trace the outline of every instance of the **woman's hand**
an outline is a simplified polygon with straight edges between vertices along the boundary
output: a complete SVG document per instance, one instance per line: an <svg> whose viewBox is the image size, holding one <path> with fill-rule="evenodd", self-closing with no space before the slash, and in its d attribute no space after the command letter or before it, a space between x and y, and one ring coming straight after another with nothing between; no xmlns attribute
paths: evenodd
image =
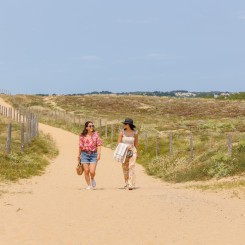
<svg viewBox="0 0 245 245"><path fill-rule="evenodd" d="M97 156L97 161L101 160L100 159L101 154L99 152Z"/></svg>

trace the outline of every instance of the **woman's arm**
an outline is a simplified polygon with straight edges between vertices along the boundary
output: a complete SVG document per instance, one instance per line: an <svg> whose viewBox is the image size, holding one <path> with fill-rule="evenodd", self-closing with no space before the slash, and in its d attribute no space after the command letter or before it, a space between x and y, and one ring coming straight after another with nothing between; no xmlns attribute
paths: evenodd
<svg viewBox="0 0 245 245"><path fill-rule="evenodd" d="M82 141L80 136L79 139L79 145L78 156L78 160L80 163L80 159L82 150Z"/></svg>
<svg viewBox="0 0 245 245"><path fill-rule="evenodd" d="M121 131L118 136L117 145L122 142L123 133Z"/></svg>
<svg viewBox="0 0 245 245"><path fill-rule="evenodd" d="M97 151L97 161L100 160L101 156L101 149L102 141L99 135L99 133L97 133L96 145Z"/></svg>
<svg viewBox="0 0 245 245"><path fill-rule="evenodd" d="M100 160L101 154L101 146L97 146L97 160Z"/></svg>
<svg viewBox="0 0 245 245"><path fill-rule="evenodd" d="M81 151L82 151L81 147L79 146L78 161L80 162Z"/></svg>

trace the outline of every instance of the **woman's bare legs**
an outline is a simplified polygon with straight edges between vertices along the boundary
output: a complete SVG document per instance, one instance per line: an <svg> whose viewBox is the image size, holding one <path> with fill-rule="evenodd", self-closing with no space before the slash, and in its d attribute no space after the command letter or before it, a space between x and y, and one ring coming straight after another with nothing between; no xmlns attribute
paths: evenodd
<svg viewBox="0 0 245 245"><path fill-rule="evenodd" d="M86 163L83 164L84 170L84 172L85 180L88 186L90 186L90 164L86 164L88 163L84 164Z"/></svg>
<svg viewBox="0 0 245 245"><path fill-rule="evenodd" d="M88 186L90 186L91 184L91 180L94 180L96 168L97 164L95 163L91 163L89 164L83 164L84 170L84 172L85 180ZM96 184L96 183L92 181L92 185L97 185ZM92 186L94 187L96 186Z"/></svg>
<svg viewBox="0 0 245 245"><path fill-rule="evenodd" d="M130 157L132 158L126 158L125 164L124 162L122 165L123 171L125 182L127 186L126 187L130 188L128 189L133 189L135 185L135 164L136 158L134 157Z"/></svg>
<svg viewBox="0 0 245 245"><path fill-rule="evenodd" d="M91 179L94 179L95 175L96 168L97 164L95 163L91 163L89 166L89 171Z"/></svg>
<svg viewBox="0 0 245 245"><path fill-rule="evenodd" d="M127 158L125 162L125 163L122 164L123 173L124 177L125 183L126 186L124 187L127 187L129 176L129 162Z"/></svg>
<svg viewBox="0 0 245 245"><path fill-rule="evenodd" d="M95 173L97 164L95 163L90 163L90 170L91 184L94 189L96 186L96 182L94 178L95 177Z"/></svg>

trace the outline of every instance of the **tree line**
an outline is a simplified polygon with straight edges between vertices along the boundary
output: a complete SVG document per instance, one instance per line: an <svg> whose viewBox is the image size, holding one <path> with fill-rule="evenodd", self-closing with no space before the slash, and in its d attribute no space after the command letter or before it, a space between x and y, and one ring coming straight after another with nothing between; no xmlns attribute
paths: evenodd
<svg viewBox="0 0 245 245"><path fill-rule="evenodd" d="M239 92L235 93L220 91L200 92L192 92L185 90L172 90L174 91L169 91L165 92L161 91L151 91L153 92L145 91L125 92L116 93L109 91L94 91L85 93L81 93L63 94L64 95L71 96L92 95L108 95L112 94L121 95L138 95L149 96L170 97L182 97L178 94L183 94L183 97L207 98L214 98L216 95L218 99L245 99L245 92ZM42 96L47 96L50 94L37 94L35 95ZM54 96L59 95L54 93L51 95ZM188 94L189 92L190 96L185 96L185 94Z"/></svg>

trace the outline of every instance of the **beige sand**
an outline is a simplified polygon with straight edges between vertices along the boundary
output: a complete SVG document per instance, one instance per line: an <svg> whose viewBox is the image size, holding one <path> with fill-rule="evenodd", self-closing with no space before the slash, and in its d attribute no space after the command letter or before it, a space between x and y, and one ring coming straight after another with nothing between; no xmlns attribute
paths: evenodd
<svg viewBox="0 0 245 245"><path fill-rule="evenodd" d="M78 136L63 130L40 124L40 128L43 132L51 134L56 141L60 152L59 156L48 166L44 175L27 180L23 180L16 184L1 185L0 190L8 191L0 196L0 244L15 245L44 245L113 244L149 244L211 245L245 245L245 199L228 198L224 196L192 190L178 189L173 185L164 183L145 174L141 166L137 165L136 169L137 177L137 189L132 191L123 189L123 178L120 164L112 160L112 149L102 148L102 159L98 165L96 178L97 184L97 190L85 190L84 176L76 176L75 169L78 150Z"/></svg>

